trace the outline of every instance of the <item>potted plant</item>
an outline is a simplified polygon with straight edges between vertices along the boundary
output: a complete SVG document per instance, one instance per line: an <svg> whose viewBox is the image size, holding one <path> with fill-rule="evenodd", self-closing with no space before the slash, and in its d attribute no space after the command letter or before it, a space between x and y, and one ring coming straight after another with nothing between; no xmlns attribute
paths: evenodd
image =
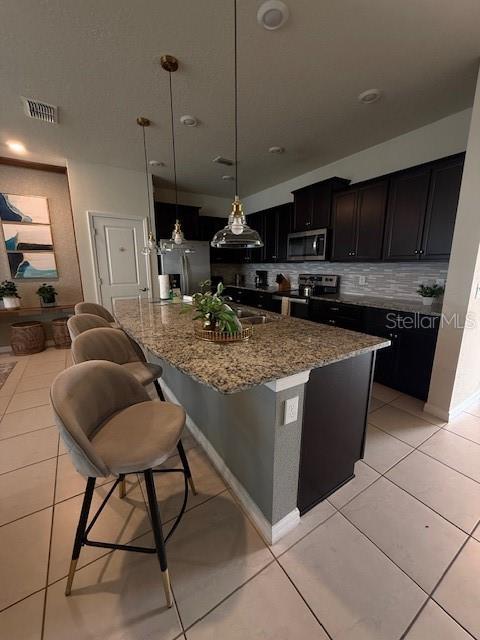
<svg viewBox="0 0 480 640"><path fill-rule="evenodd" d="M43 283L38 289L36 293L40 297L41 307L51 307L56 305L56 297L57 293L53 285Z"/></svg>
<svg viewBox="0 0 480 640"><path fill-rule="evenodd" d="M428 306L432 304L436 298L439 298L444 292L444 287L437 284L431 284L433 285L425 284L421 284L417 290L417 293L422 297L422 301L425 306Z"/></svg>
<svg viewBox="0 0 480 640"><path fill-rule="evenodd" d="M20 307L20 297L18 294L17 287L15 283L11 281L5 280L0 285L0 296L3 300L5 310L6 309L14 309Z"/></svg>
<svg viewBox="0 0 480 640"><path fill-rule="evenodd" d="M201 291L196 293L192 297L193 305L197 313L194 317L194 320L202 320L203 328L210 331L218 331L231 334L238 332L241 328L241 324L237 316L231 307L227 303L230 299L222 295L224 288L223 283L219 283L216 291L212 294L211 287L211 282L208 280L201 283Z"/></svg>

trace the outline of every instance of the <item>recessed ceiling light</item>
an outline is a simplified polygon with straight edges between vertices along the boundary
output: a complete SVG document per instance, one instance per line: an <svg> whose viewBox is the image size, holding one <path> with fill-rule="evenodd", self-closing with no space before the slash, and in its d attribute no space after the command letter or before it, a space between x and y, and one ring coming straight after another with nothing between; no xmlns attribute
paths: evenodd
<svg viewBox="0 0 480 640"><path fill-rule="evenodd" d="M371 104L379 100L382 94L378 89L369 89L359 94L358 99L360 103L367 104Z"/></svg>
<svg viewBox="0 0 480 640"><path fill-rule="evenodd" d="M230 175L223 175L221 178L222 180L227 181L232 181L234 180L234 176Z"/></svg>
<svg viewBox="0 0 480 640"><path fill-rule="evenodd" d="M180 121L183 125L190 127L195 127L198 125L198 121L194 116L188 115L185 115L181 116Z"/></svg>
<svg viewBox="0 0 480 640"><path fill-rule="evenodd" d="M286 4L280 0L268 0L259 7L257 14L257 22L267 30L276 30L283 26L289 18L289 10Z"/></svg>
<svg viewBox="0 0 480 640"><path fill-rule="evenodd" d="M11 151L21 154L26 153L26 148L23 144L23 143L16 141L7 141L7 145Z"/></svg>
<svg viewBox="0 0 480 640"><path fill-rule="evenodd" d="M152 166L159 166L164 167L166 163L156 160L153 159L149 161L149 165Z"/></svg>
<svg viewBox="0 0 480 640"><path fill-rule="evenodd" d="M274 154L281 154L285 152L285 148L280 146L271 146L268 150L269 153Z"/></svg>

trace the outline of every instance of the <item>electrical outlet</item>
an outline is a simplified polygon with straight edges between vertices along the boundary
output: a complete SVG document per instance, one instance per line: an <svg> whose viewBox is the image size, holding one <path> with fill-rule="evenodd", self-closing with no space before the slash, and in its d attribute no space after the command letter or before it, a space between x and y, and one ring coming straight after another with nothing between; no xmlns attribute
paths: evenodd
<svg viewBox="0 0 480 640"><path fill-rule="evenodd" d="M298 419L298 409L299 397L295 395L295 397L287 399L284 404L284 420L283 422L285 425L294 422Z"/></svg>
<svg viewBox="0 0 480 640"><path fill-rule="evenodd" d="M366 285L366 276L362 275L363 276L359 276L359 285Z"/></svg>

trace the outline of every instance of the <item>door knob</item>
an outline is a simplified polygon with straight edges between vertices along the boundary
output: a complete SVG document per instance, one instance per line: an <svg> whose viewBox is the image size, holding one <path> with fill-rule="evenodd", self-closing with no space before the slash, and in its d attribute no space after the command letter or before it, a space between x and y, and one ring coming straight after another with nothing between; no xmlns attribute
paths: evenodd
<svg viewBox="0 0 480 640"><path fill-rule="evenodd" d="M139 291L144 292L148 291L148 288L146 287L142 288L140 288Z"/></svg>

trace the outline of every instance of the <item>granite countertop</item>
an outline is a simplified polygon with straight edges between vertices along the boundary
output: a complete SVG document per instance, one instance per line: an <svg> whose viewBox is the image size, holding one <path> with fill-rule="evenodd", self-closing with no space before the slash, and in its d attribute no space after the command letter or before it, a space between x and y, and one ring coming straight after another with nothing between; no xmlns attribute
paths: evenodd
<svg viewBox="0 0 480 640"><path fill-rule="evenodd" d="M196 380L224 394L234 393L309 369L316 368L388 346L390 342L385 339L273 313L262 310L262 314L273 320L263 325L255 325L253 335L249 341L224 345L202 341L194 336L192 318L193 312L181 313L182 305L177 303L165 304L155 304L148 301L120 300L115 303L115 317L120 326L141 345L150 352ZM259 309L251 309L258 315Z"/></svg>
<svg viewBox="0 0 480 640"><path fill-rule="evenodd" d="M322 300L389 310L417 313L432 316L440 316L442 312L442 302L437 302L430 306L423 305L420 298L417 300L371 296L338 293L310 296L314 300ZM287 296L292 295L288 292L278 292L277 287L258 288L251 286L236 287L236 285L228 284L224 285L236 288L269 293L282 296ZM291 293L298 296L298 290L293 289Z"/></svg>

